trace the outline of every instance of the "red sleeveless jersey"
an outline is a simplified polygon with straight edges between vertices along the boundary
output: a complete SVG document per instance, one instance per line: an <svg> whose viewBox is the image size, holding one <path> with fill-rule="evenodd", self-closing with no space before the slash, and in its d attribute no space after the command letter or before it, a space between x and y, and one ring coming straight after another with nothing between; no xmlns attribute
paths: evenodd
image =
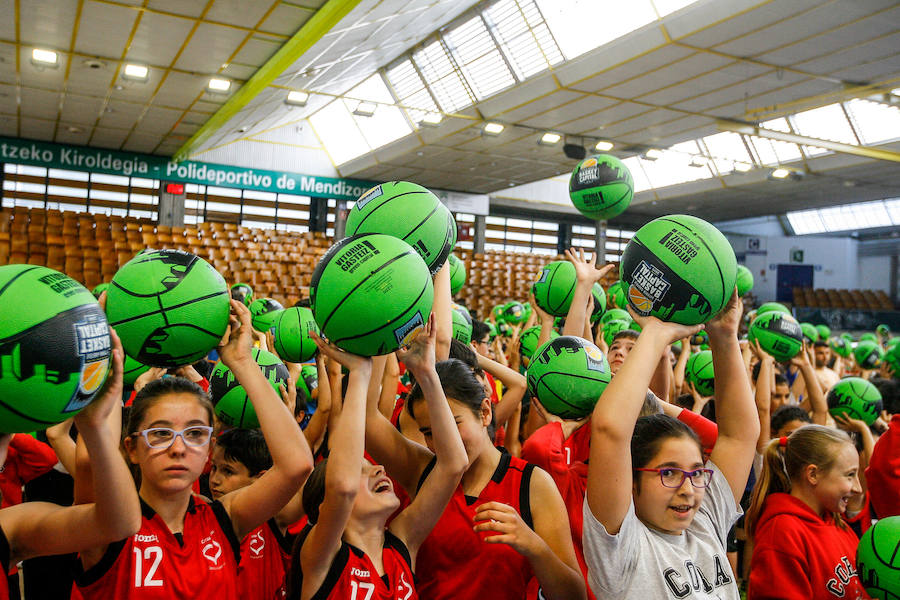
<svg viewBox="0 0 900 600"><path fill-rule="evenodd" d="M459 485L437 524L421 546L417 556L417 588L421 596L430 600L458 600L466 598L486 598L492 600L523 600L533 573L527 558L505 544L490 544L483 541L485 534L474 531L476 507L487 502L495 501L513 506L528 526L533 528L530 505L530 480L534 466L504 452L492 477L478 497L467 497ZM430 465L423 475L420 485L430 470Z"/></svg>
<svg viewBox="0 0 900 600"><path fill-rule="evenodd" d="M208 505L191 497L181 534L173 534L151 507L142 501L142 524L138 533L124 540L111 544L99 562L75 578L84 600L130 599L149 600L193 599L237 600L237 568L240 546L227 513L218 501Z"/></svg>
<svg viewBox="0 0 900 600"><path fill-rule="evenodd" d="M265 600L279 600L286 597L286 575L290 562L292 536L283 536L273 518L245 537L241 544L241 558L238 568L238 586L240 597L244 600L254 599Z"/></svg>

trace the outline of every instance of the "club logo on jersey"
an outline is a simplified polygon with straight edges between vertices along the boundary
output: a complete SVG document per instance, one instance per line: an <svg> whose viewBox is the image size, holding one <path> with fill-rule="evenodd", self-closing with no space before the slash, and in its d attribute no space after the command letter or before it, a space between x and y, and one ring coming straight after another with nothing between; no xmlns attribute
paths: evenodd
<svg viewBox="0 0 900 600"><path fill-rule="evenodd" d="M665 296L671 285L660 269L642 260L633 271L631 284L628 292L629 298L639 312L646 315L652 310L653 306Z"/></svg>
<svg viewBox="0 0 900 600"><path fill-rule="evenodd" d="M366 192L360 197L355 206L357 209L361 210L373 199L381 196L383 192L382 189L382 185L377 185Z"/></svg>
<svg viewBox="0 0 900 600"><path fill-rule="evenodd" d="M251 535L249 542L249 547L251 554L255 557L260 557L265 547L266 543L261 531L257 531Z"/></svg>
<svg viewBox="0 0 900 600"><path fill-rule="evenodd" d="M395 337L400 347L406 346L417 336L420 331L424 330L424 321L420 313L416 311L416 314L405 323L394 330Z"/></svg>
<svg viewBox="0 0 900 600"><path fill-rule="evenodd" d="M224 567L219 561L222 556L222 548L220 544L210 536L209 536L201 540L201 554L211 563L209 567L212 570L218 570Z"/></svg>
<svg viewBox="0 0 900 600"><path fill-rule="evenodd" d="M90 314L74 324L76 348L78 355L81 360L81 367L78 386L62 412L76 412L88 404L105 380L108 371L111 348L110 344L109 327L104 317L99 314Z"/></svg>

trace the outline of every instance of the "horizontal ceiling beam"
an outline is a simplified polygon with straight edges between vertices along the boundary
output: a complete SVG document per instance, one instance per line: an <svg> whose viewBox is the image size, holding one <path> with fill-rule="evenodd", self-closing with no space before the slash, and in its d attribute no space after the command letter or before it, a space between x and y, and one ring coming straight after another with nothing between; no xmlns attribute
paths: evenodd
<svg viewBox="0 0 900 600"><path fill-rule="evenodd" d="M755 136L768 139L822 148L831 151L859 156L872 159L896 162L900 162L900 152L848 144L769 129L750 123L725 119L717 119L716 124L719 130L723 131Z"/></svg>

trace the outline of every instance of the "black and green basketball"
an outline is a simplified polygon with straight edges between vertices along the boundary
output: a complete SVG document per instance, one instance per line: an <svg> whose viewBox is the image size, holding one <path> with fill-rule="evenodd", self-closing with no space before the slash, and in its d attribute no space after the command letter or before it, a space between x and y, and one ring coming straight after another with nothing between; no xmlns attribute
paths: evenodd
<svg viewBox="0 0 900 600"><path fill-rule="evenodd" d="M302 396L303 400L308 404L317 400L318 378L318 370L316 364L305 364L301 366L300 375L297 380L296 384L296 388ZM298 396L298 401L301 399Z"/></svg>
<svg viewBox="0 0 900 600"><path fill-rule="evenodd" d="M883 337L889 337L891 332L890 331L890 327L886 324L879 324L876 328L876 335Z"/></svg>
<svg viewBox="0 0 900 600"><path fill-rule="evenodd" d="M572 336L561 336L542 345L535 351L526 373L529 392L551 413L565 419L579 419L588 415L611 379L611 373L607 359L597 346L590 342L581 338Z"/></svg>
<svg viewBox="0 0 900 600"><path fill-rule="evenodd" d="M106 379L110 364L111 344L107 319L91 292L76 281L64 274L42 266L14 264L0 267L0 306L4 307L0 321L0 432L11 433L41 430L72 417L91 401Z"/></svg>
<svg viewBox="0 0 900 600"><path fill-rule="evenodd" d="M456 303L452 303L451 306L452 310L460 312L462 315L471 326L473 320L470 313L467 308L463 305Z"/></svg>
<svg viewBox="0 0 900 600"><path fill-rule="evenodd" d="M791 315L778 311L771 311L758 315L751 324L748 331L748 340L752 343L757 340L761 348L779 362L788 361L799 353L803 346L803 333L800 325Z"/></svg>
<svg viewBox="0 0 900 600"><path fill-rule="evenodd" d="M878 343L878 338L876 334L869 332L867 332L860 335L859 341L869 341L873 342Z"/></svg>
<svg viewBox="0 0 900 600"><path fill-rule="evenodd" d="M817 328L812 323L805 322L800 323L800 324L804 339L807 343L807 344L811 345L818 340L818 332Z"/></svg>
<svg viewBox="0 0 900 600"><path fill-rule="evenodd" d="M708 350L704 350L693 354L689 357L685 369L685 375L688 382L692 383L697 392L703 396L713 396L715 387L712 352Z"/></svg>
<svg viewBox="0 0 900 600"><path fill-rule="evenodd" d="M861 536L857 550L856 567L859 579L869 596L874 600L897 600L900 596L900 516L889 516L880 519Z"/></svg>
<svg viewBox="0 0 900 600"><path fill-rule="evenodd" d="M900 377L900 338L893 338L885 344L884 358L883 359L891 369L893 372L895 377Z"/></svg>
<svg viewBox="0 0 900 600"><path fill-rule="evenodd" d="M819 337L819 341L828 341L831 336L831 331L829 327L823 324L819 324L815 326Z"/></svg>
<svg viewBox="0 0 900 600"><path fill-rule="evenodd" d="M274 349L282 360L296 363L305 362L313 358L318 350L315 343L310 336L310 332L320 333L311 310L304 307L292 307L280 311L274 323Z"/></svg>
<svg viewBox="0 0 900 600"><path fill-rule="evenodd" d="M849 377L842 379L831 388L827 395L827 400L829 411L833 416L845 414L851 418L862 420L869 426L876 420L882 409L882 397L877 388L866 380L858 377Z"/></svg>
<svg viewBox="0 0 900 600"><path fill-rule="evenodd" d="M504 305L501 315L502 320L512 325L518 325L524 323L528 317L528 312L526 308L522 303L515 301L511 301Z"/></svg>
<svg viewBox="0 0 900 600"><path fill-rule="evenodd" d="M497 326L491 321L487 321L484 323L488 326L489 332L489 342L493 342L498 334Z"/></svg>
<svg viewBox="0 0 900 600"><path fill-rule="evenodd" d="M504 321L500 321L497 325L497 331L500 336L505 337L511 337L513 333L513 326L509 324Z"/></svg>
<svg viewBox="0 0 900 600"><path fill-rule="evenodd" d="M106 313L110 324L119 335L126 353L142 364L161 367L177 367L195 362L205 356L218 345L228 326L230 309L230 298L225 280L209 263L193 254L177 250L163 249L141 253L120 268L113 278L107 293Z"/></svg>
<svg viewBox="0 0 900 600"><path fill-rule="evenodd" d="M601 319L606 311L606 294L601 285L595 282L592 287L593 307L589 322L594 323Z"/></svg>
<svg viewBox="0 0 900 600"><path fill-rule="evenodd" d="M605 326L607 323L613 320L621 320L630 321L633 319L626 309L611 308L604 313L599 320L601 324Z"/></svg>
<svg viewBox="0 0 900 600"><path fill-rule="evenodd" d="M217 417L230 427L251 429L260 427L255 410L246 392L226 365L220 361L215 367L209 378L209 389ZM251 352L252 356L275 391L280 394L279 385L288 385L289 373L287 367L281 362L277 356L267 351L252 347Z"/></svg>
<svg viewBox="0 0 900 600"><path fill-rule="evenodd" d="M252 287L244 283L237 283L232 285L230 289L231 297L236 300L243 303L249 307L253 301L253 292Z"/></svg>
<svg viewBox="0 0 900 600"><path fill-rule="evenodd" d="M844 358L848 358L852 353L852 346L842 337L833 337L829 339L829 344L832 350L838 355Z"/></svg>
<svg viewBox="0 0 900 600"><path fill-rule="evenodd" d="M311 307L317 323L326 338L345 351L364 356L384 355L406 345L423 329L431 313L434 295L431 273L419 254L408 244L399 238L383 234L372 233L351 236L335 244L322 258L313 273L310 288Z"/></svg>
<svg viewBox="0 0 900 600"><path fill-rule="evenodd" d="M448 259L450 266L450 276L451 294L454 295L458 293L465 284L467 276L465 266L462 260L458 258L455 255L449 254Z"/></svg>
<svg viewBox="0 0 900 600"><path fill-rule="evenodd" d="M566 316L570 307L576 284L577 278L574 265L567 261L555 261L543 266L539 279L532 284L532 292L538 307L553 316Z"/></svg>
<svg viewBox="0 0 900 600"><path fill-rule="evenodd" d="M776 311L791 315L791 311L784 305L780 303L776 302L767 302L760 305L757 309L757 316L768 312Z"/></svg>
<svg viewBox="0 0 900 600"><path fill-rule="evenodd" d="M617 280L607 289L607 306L625 310L627 307L627 297L625 291L625 284L621 280Z"/></svg>
<svg viewBox="0 0 900 600"><path fill-rule="evenodd" d="M681 353L682 349L682 344L681 340L677 340L671 344L671 348L673 353L677 355Z"/></svg>
<svg viewBox="0 0 900 600"><path fill-rule="evenodd" d="M351 237L359 234L372 233L391 235L404 241L418 252L433 276L439 270L456 244L457 226L452 214L431 191L415 183L400 181L392 181L375 186L362 195L350 211L346 223L346 235Z"/></svg>
<svg viewBox="0 0 900 600"><path fill-rule="evenodd" d="M709 338L708 333L704 330L700 330L691 337L691 345L701 347L709 344Z"/></svg>
<svg viewBox="0 0 900 600"><path fill-rule="evenodd" d="M672 215L656 219L640 228L629 242L623 253L620 268L621 279L628 286L626 291L629 304L641 315L652 315L663 320L688 325L706 323L724 308L734 292L737 268L735 254L729 242L719 230L702 219L687 215Z"/></svg>
<svg viewBox="0 0 900 600"><path fill-rule="evenodd" d="M633 197L634 183L631 173L621 160L613 156L600 154L582 160L573 171L569 183L569 195L576 209L589 219L597 221L613 218L627 209Z"/></svg>
<svg viewBox="0 0 900 600"><path fill-rule="evenodd" d="M531 359L538 346L541 330L541 326L533 326L522 332L519 337L519 350L523 365L526 367L530 364ZM549 339L552 340L560 336L556 331L551 330Z"/></svg>
<svg viewBox="0 0 900 600"><path fill-rule="evenodd" d="M857 343L853 351L853 355L858 366L862 369L866 370L877 369L880 365L883 358L883 351L878 343L870 340L864 340Z"/></svg>
<svg viewBox="0 0 900 600"><path fill-rule="evenodd" d="M453 310L451 311L452 321L452 337L457 340L467 345L471 342L472 330L472 325L460 311Z"/></svg>
<svg viewBox="0 0 900 600"><path fill-rule="evenodd" d="M252 301L249 306L253 328L261 332L267 332L273 327L280 314L284 309L283 305L279 302L271 298L259 298Z"/></svg>
<svg viewBox="0 0 900 600"><path fill-rule="evenodd" d="M127 386L133 386L137 378L144 373L148 371L151 367L140 363L126 354L124 358L123 373L123 383Z"/></svg>
<svg viewBox="0 0 900 600"><path fill-rule="evenodd" d="M501 317L504 306L504 304L500 304L493 307L490 314L494 317L496 323L500 323L502 319Z"/></svg>
<svg viewBox="0 0 900 600"><path fill-rule="evenodd" d="M737 265L736 283L738 291L738 295L742 297L752 289L754 284L754 280L752 272L744 265Z"/></svg>
<svg viewBox="0 0 900 600"><path fill-rule="evenodd" d="M109 288L110 283L101 283L93 288L92 293L94 297L99 299L100 295Z"/></svg>
<svg viewBox="0 0 900 600"><path fill-rule="evenodd" d="M611 346L616 335L622 331L632 329L634 324L632 320L612 320L605 324L603 328L603 334L604 342L609 346Z"/></svg>

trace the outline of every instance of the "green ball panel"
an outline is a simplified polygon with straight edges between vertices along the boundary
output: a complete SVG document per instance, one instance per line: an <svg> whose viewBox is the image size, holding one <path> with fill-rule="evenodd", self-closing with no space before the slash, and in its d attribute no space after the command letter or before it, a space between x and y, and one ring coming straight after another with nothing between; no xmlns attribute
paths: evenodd
<svg viewBox="0 0 900 600"><path fill-rule="evenodd" d="M768 302L762 304L756 311L758 316L768 312L776 311L791 315L791 311L787 307L782 304L775 302Z"/></svg>
<svg viewBox="0 0 900 600"><path fill-rule="evenodd" d="M752 343L757 340L763 350L773 356L776 361L783 362L791 359L801 351L803 346L803 335L799 323L787 314L776 311L771 311L757 316L751 324L748 331L748 340Z"/></svg>
<svg viewBox="0 0 900 600"><path fill-rule="evenodd" d="M605 312L600 319L601 326L609 322L615 320L631 321L632 319L627 310L622 309L612 308Z"/></svg>
<svg viewBox="0 0 900 600"><path fill-rule="evenodd" d="M452 313L452 334L453 338L467 345L471 342L472 326L461 312L454 310Z"/></svg>
<svg viewBox="0 0 900 600"><path fill-rule="evenodd" d="M305 362L313 358L318 350L315 343L310 336L310 332L320 333L311 310L303 307L292 307L279 312L274 324L275 334L274 349L283 360L296 363Z"/></svg>
<svg viewBox="0 0 900 600"><path fill-rule="evenodd" d="M604 342L610 347L616 335L622 331L630 329L633 325L633 321L629 319L630 320L614 320L610 321L603 326L603 334Z"/></svg>
<svg viewBox="0 0 900 600"><path fill-rule="evenodd" d="M704 396L713 396L715 387L712 353L708 350L703 350L690 356L686 366L686 374L687 378L694 386L698 393Z"/></svg>
<svg viewBox="0 0 900 600"><path fill-rule="evenodd" d="M215 367L209 379L210 385L210 393L215 409L216 414L223 422L232 427L241 428L259 428L259 422L252 404L245 390L239 383L231 370L220 361ZM275 391L280 394L279 385L288 385L289 373L286 366L272 353L254 347L251 352L253 358L257 363L268 381Z"/></svg>
<svg viewBox="0 0 900 600"><path fill-rule="evenodd" d="M423 329L432 309L434 293L430 272L420 257L408 244L397 238L380 234L363 234L342 240L327 252L315 269L310 288L311 307L320 328L328 339L346 351L365 356L371 356L389 353L407 344Z"/></svg>
<svg viewBox="0 0 900 600"><path fill-rule="evenodd" d="M831 331L829 327L820 323L819 325L815 325L820 341L828 341L831 336Z"/></svg>
<svg viewBox="0 0 900 600"><path fill-rule="evenodd" d="M91 291L95 298L99 298L103 291L106 291L109 287L110 283L101 283L94 287Z"/></svg>
<svg viewBox="0 0 900 600"><path fill-rule="evenodd" d="M504 305L501 315L502 320L513 325L518 325L524 323L528 318L529 314L524 304L514 301L513 301Z"/></svg>
<svg viewBox="0 0 900 600"><path fill-rule="evenodd" d="M249 307L253 300L253 292L252 287L247 284L241 283L233 284L230 289L231 297L243 303Z"/></svg>
<svg viewBox="0 0 900 600"><path fill-rule="evenodd" d="M816 327L810 323L804 322L800 324L803 335L808 344L811 344L818 341L818 331Z"/></svg>
<svg viewBox="0 0 900 600"><path fill-rule="evenodd" d="M829 411L832 415L847 414L854 418L862 420L870 425L876 420L882 409L882 396L876 387L864 379L856 377L849 377L843 379L833 386L827 395Z"/></svg>
<svg viewBox="0 0 900 600"><path fill-rule="evenodd" d="M577 281L574 265L567 261L554 261L543 267L540 278L531 286L535 301L540 308L552 316L566 316L569 310Z"/></svg>
<svg viewBox="0 0 900 600"><path fill-rule="evenodd" d="M570 198L577 210L589 219L596 220L609 219L619 215L627 209L633 197L634 182L630 171L618 158L608 155L594 155L580 162L573 171L569 183Z"/></svg>
<svg viewBox="0 0 900 600"><path fill-rule="evenodd" d="M594 323L601 319L606 310L606 294L599 283L594 283L592 287L593 307L589 322Z"/></svg>
<svg viewBox="0 0 900 600"><path fill-rule="evenodd" d="M260 298L250 302L249 309L251 313L251 320L253 328L261 332L267 332L273 327L281 312L284 308L282 304L275 300L270 298Z"/></svg>
<svg viewBox="0 0 900 600"><path fill-rule="evenodd" d="M590 413L593 407L611 379L611 374L607 360L601 351L591 342L572 336L561 336L549 341L537 349L529 366L526 375L529 390L549 412L565 419L579 419Z"/></svg>
<svg viewBox="0 0 900 600"><path fill-rule="evenodd" d="M150 366L140 363L126 354L124 361L123 383L130 386L133 385L138 377L149 370Z"/></svg>
<svg viewBox="0 0 900 600"><path fill-rule="evenodd" d="M306 364L301 367L300 377L297 378L296 386L298 391L302 392L307 403L314 401L313 395L318 387L318 370L316 365L310 364Z"/></svg>
<svg viewBox="0 0 900 600"><path fill-rule="evenodd" d="M835 353L844 358L850 357L852 353L852 349L849 343L842 337L834 337L829 339L829 344L831 348Z"/></svg>
<svg viewBox="0 0 900 600"><path fill-rule="evenodd" d="M521 333L519 337L519 345L520 355L526 368L537 349L541 331L541 326L534 326ZM551 329L550 340L556 339L561 336L555 331Z"/></svg>
<svg viewBox="0 0 900 600"><path fill-rule="evenodd" d="M897 600L900 596L900 516L890 516L879 520L861 536L857 550L856 565L859 579L871 598L875 600Z"/></svg>
<svg viewBox="0 0 900 600"><path fill-rule="evenodd" d="M640 228L628 244L623 254L620 269L622 279L627 285L628 302L641 314L655 316L663 320L689 325L705 323L717 314L727 303L735 288L737 265L732 247L725 237L713 226L699 218L686 215L672 215L654 220Z"/></svg>
<svg viewBox="0 0 900 600"><path fill-rule="evenodd" d="M754 280L752 272L744 265L738 265L737 268L736 284L738 289L738 294L742 297L752 289L754 284Z"/></svg>
<svg viewBox="0 0 900 600"><path fill-rule="evenodd" d="M879 344L873 341L865 340L859 342L853 351L853 355L860 368L868 370L875 369L879 367L883 358L883 352Z"/></svg>
<svg viewBox="0 0 900 600"><path fill-rule="evenodd" d="M877 338L876 334L867 332L860 335L859 341L863 342L864 341L878 342L878 338Z"/></svg>
<svg viewBox="0 0 900 600"><path fill-rule="evenodd" d="M467 276L465 266L462 260L461 260L451 253L448 258L450 265L451 294L455 295L460 291L465 284Z"/></svg>

